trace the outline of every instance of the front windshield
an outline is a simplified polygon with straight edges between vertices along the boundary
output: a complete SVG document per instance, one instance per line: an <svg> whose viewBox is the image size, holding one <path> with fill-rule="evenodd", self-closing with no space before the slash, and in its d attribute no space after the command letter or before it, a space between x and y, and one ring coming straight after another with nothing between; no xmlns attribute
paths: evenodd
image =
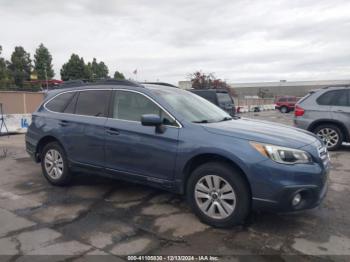
<svg viewBox="0 0 350 262"><path fill-rule="evenodd" d="M175 110L180 114L188 121L196 123L207 123L223 121L231 119L230 115L215 105L203 98L190 92L182 90L176 90L176 92L167 90L161 90L153 90L156 94L160 96Z"/></svg>

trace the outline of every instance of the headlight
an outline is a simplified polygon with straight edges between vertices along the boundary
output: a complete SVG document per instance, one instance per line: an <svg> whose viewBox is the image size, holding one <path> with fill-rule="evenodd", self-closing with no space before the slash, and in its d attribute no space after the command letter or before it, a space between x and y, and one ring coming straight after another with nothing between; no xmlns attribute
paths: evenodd
<svg viewBox="0 0 350 262"><path fill-rule="evenodd" d="M311 158L310 154L304 151L296 149L277 146L274 145L264 144L254 142L250 142L250 143L258 152L267 157L278 163L287 164L308 163L312 162L312 158Z"/></svg>

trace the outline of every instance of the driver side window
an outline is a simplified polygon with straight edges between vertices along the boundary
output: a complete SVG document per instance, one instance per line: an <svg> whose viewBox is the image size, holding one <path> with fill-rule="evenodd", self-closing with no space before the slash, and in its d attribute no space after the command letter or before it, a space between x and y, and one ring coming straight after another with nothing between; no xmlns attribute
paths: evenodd
<svg viewBox="0 0 350 262"><path fill-rule="evenodd" d="M153 114L158 115L163 119L163 124L167 125L176 126L175 121L165 112L161 108L148 98L141 94L134 92L117 90L115 94L113 110L112 115L113 118L118 119L132 121L141 122L141 116L145 114Z"/></svg>

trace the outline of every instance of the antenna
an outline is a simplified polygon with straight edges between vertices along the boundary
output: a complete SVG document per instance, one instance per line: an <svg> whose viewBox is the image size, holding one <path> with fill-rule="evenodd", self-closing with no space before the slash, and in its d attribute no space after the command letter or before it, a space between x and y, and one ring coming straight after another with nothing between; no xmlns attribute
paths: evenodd
<svg viewBox="0 0 350 262"><path fill-rule="evenodd" d="M0 135L1 133L3 128L4 126L4 128L7 132L8 135L9 133L5 120L3 112L3 106L1 102L0 104Z"/></svg>

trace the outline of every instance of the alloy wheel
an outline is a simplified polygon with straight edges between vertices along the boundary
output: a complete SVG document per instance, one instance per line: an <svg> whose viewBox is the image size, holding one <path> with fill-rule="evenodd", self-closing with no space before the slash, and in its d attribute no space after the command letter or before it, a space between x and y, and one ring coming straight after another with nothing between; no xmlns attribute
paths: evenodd
<svg viewBox="0 0 350 262"><path fill-rule="evenodd" d="M226 180L219 176L215 175L206 175L199 180L196 184L194 193L196 202L201 211L205 214L211 218L216 219L224 219L230 216L234 212L236 205L236 194L233 188Z"/></svg>
<svg viewBox="0 0 350 262"><path fill-rule="evenodd" d="M63 160L62 156L61 155L58 151L54 149L51 149L47 151L45 157L44 162L46 173L53 179L58 179L62 176L64 167Z"/></svg>
<svg viewBox="0 0 350 262"><path fill-rule="evenodd" d="M327 147L328 148L333 147L337 144L339 140L339 136L337 132L334 129L330 128L322 128L324 129L320 129L317 133L317 136L323 140Z"/></svg>

